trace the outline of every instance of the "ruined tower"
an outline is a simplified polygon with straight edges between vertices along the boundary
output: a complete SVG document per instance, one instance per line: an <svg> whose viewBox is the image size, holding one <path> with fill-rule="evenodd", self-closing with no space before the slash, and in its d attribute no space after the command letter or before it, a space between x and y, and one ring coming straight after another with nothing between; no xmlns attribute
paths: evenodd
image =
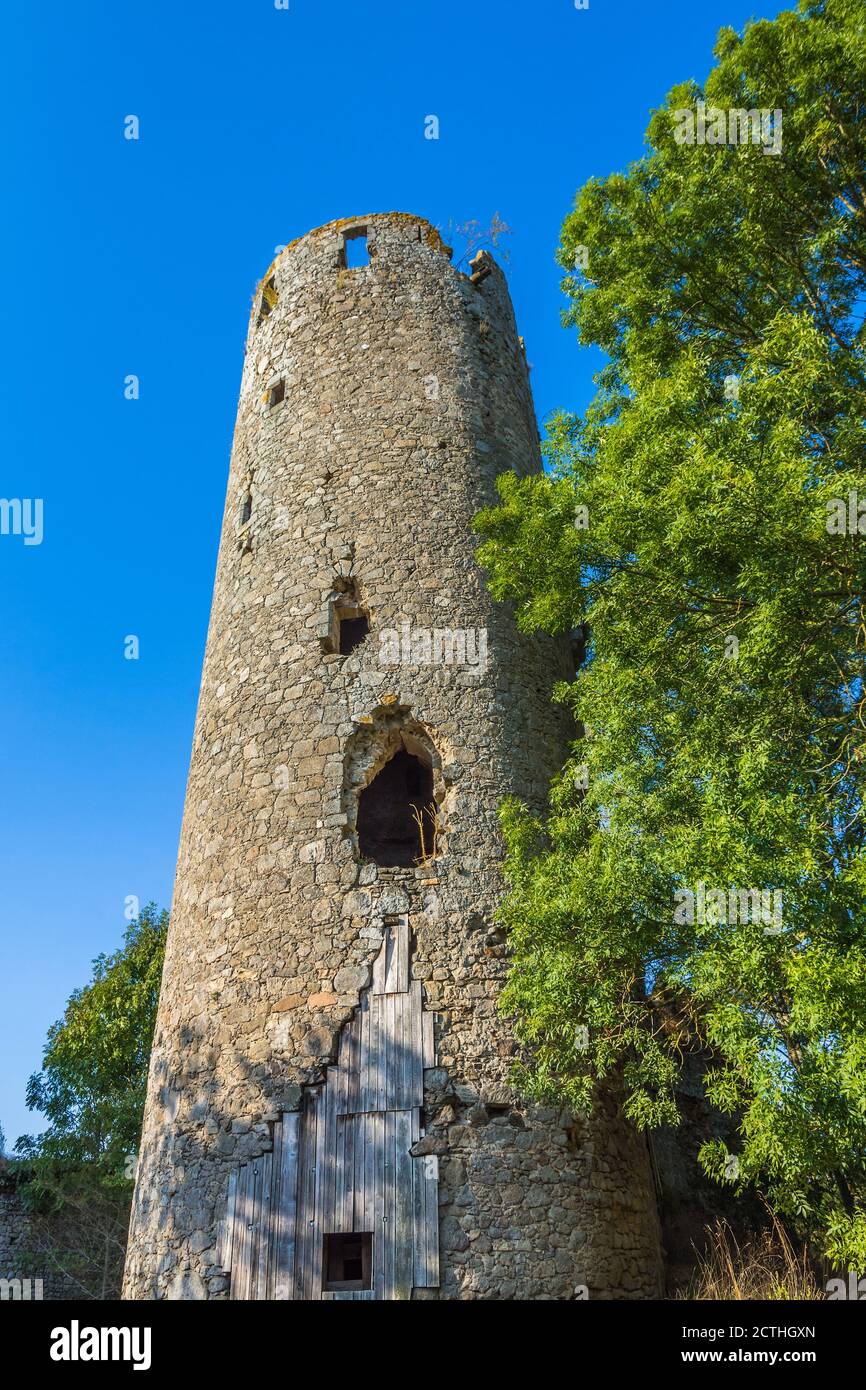
<svg viewBox="0 0 866 1390"><path fill-rule="evenodd" d="M417 216L386 214L328 224L283 248L259 287L252 310L193 750L127 1258L126 1297L341 1299L650 1297L660 1292L660 1254L655 1199L645 1144L605 1101L589 1123L529 1104L508 1087L515 1046L497 1006L508 951L493 917L502 886L497 808L507 793L540 807L570 732L549 691L568 671L564 644L519 635L508 607L492 601L473 556L472 516L493 499L496 474L541 468L527 369L503 273L485 252L459 273L434 228Z"/></svg>

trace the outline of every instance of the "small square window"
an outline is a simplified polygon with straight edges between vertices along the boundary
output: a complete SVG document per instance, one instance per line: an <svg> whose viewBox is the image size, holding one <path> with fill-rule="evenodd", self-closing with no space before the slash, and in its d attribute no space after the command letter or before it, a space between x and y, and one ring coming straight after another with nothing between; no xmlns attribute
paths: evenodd
<svg viewBox="0 0 866 1390"><path fill-rule="evenodd" d="M345 268L354 269L369 265L370 259L366 228L360 228L346 232L344 236L344 256Z"/></svg>
<svg viewBox="0 0 866 1390"><path fill-rule="evenodd" d="M372 1288L372 1233L342 1233L324 1235L323 1286L324 1290L355 1290Z"/></svg>
<svg viewBox="0 0 866 1390"><path fill-rule="evenodd" d="M273 408L284 400L285 396L285 380L281 379L271 387L268 398L268 402L269 408Z"/></svg>
<svg viewBox="0 0 866 1390"><path fill-rule="evenodd" d="M339 634L338 639L340 655L349 655L364 641L369 631L369 620L367 615L350 612L344 616L338 613L339 621Z"/></svg>

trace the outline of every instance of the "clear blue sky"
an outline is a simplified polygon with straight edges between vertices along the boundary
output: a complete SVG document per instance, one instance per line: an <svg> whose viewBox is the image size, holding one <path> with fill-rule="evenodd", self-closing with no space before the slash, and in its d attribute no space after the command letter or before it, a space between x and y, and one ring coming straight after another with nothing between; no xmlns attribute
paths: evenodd
<svg viewBox="0 0 866 1390"><path fill-rule="evenodd" d="M779 11L772 0L590 0L589 11L576 11L572 0L291 0L287 12L264 0L129 4L44 2L7 8L0 102L5 213L0 230L6 315L0 374L3 444L0 497L44 499L44 542L0 535L0 1117L8 1142L42 1124L23 1104L27 1076L38 1067L47 1029L74 988L88 981L92 957L119 945L126 896L169 902L251 292L279 245L335 217L396 209L419 213L439 225L500 214L513 229L508 269L520 330L525 335L538 413L587 402L598 361L560 327L559 274L553 259L560 225L581 182L623 167L640 155L649 112L676 81L706 76L717 29ZM125 401L122 382L132 372L141 378L140 400ZM140 636L140 661L124 660L124 635ZM124 116L140 117L140 141L123 139ZM422 138L428 114L440 117L440 140Z"/></svg>

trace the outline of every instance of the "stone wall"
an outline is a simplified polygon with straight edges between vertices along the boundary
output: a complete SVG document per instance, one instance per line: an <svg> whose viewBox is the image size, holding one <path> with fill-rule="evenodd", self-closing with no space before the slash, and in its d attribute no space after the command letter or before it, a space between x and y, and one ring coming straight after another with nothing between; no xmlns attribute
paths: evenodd
<svg viewBox="0 0 866 1390"><path fill-rule="evenodd" d="M273 1123L322 1072L369 976L387 913L408 912L413 938L412 972L435 1015L437 1066L427 1074L424 1141L440 1160L441 1288L422 1295L447 1298L547 1298L656 1296L661 1284L658 1220L646 1146L606 1100L588 1126L526 1103L507 1086L515 1044L496 1006L508 961L493 913L502 889L497 808L508 793L541 807L571 731L550 690L569 670L566 644L519 634L508 606L493 602L473 557L472 517L493 499L496 474L541 468L526 364L503 274L483 255L471 275L456 272L435 230L416 216L390 214L327 225L285 248L264 278L252 310L191 764L126 1270L127 1297L223 1298L228 1291L216 1248L230 1170L268 1148ZM359 792L397 744L422 748L432 768L439 832L435 858L411 868L380 868L360 856L355 823ZM383 664L382 633L403 634L405 622L416 635L445 628L486 634L485 664L427 664L422 639L403 663ZM342 600L361 604L371 633L351 656L335 650L335 613ZM345 235L366 227L371 264L345 269Z"/></svg>
<svg viewBox="0 0 866 1390"><path fill-rule="evenodd" d="M33 1221L18 1192L18 1185L13 1175L0 1171L0 1280L22 1280L21 1295L35 1300L40 1294L35 1281L41 1281L41 1296L44 1301L56 1301L81 1297L75 1282L64 1277L43 1260L28 1254ZM7 1291L9 1297L16 1297L19 1292L13 1288Z"/></svg>

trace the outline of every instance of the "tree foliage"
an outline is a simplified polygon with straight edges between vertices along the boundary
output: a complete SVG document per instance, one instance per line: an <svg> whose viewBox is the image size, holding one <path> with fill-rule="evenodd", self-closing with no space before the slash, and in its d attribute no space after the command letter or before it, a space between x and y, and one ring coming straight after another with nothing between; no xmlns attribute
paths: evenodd
<svg viewBox="0 0 866 1390"><path fill-rule="evenodd" d="M50 1124L41 1135L20 1137L15 1151L26 1160L42 1159L65 1165L96 1164L103 1172L124 1175L127 1156L137 1149L142 1121L149 1058L158 1000L168 916L149 904L127 930L120 950L95 958L91 983L71 995L63 1018L49 1029L41 1070L30 1077L27 1088L27 1107L44 1113Z"/></svg>
<svg viewBox="0 0 866 1390"><path fill-rule="evenodd" d="M141 1130L150 1052L158 1000L169 915L150 904L128 928L120 950L94 960L92 981L71 995L62 1019L50 1027L41 1070L30 1078L27 1089L27 1107L42 1112L50 1122L44 1133L20 1137L16 1145L17 1162L12 1165L20 1195L31 1213L27 1231L17 1250L23 1276L38 1268L61 1276L71 1296L100 1300L120 1297L135 1157Z"/></svg>
<svg viewBox="0 0 866 1390"><path fill-rule="evenodd" d="M674 994L717 1058L707 1080L712 1101L739 1120L736 1163L720 1143L702 1150L704 1168L722 1182L757 1186L787 1216L819 1235L829 1256L866 1269L866 962L863 785L866 764L864 544L857 522L859 499L866 517L864 328L866 277L866 11L861 0L824 0L718 37L715 66L703 89L690 82L675 88L649 122L647 154L626 172L586 184L564 224L560 252L571 327L610 358L584 418L561 414L548 426L548 476L499 479L501 504L480 516L481 554L496 596L514 601L522 628L558 631L589 624L589 652L573 684L558 690L585 729L554 788L549 817L539 822L514 802L503 809L511 890L503 909L515 955L505 1002L532 1048L524 1085L586 1107L598 1079L624 1066L627 1112L642 1126L675 1120L678 1032L654 1028L653 993ZM782 111L782 153L768 156L759 145L678 144L679 110L707 106ZM781 892L781 921L737 919L738 894L752 889ZM719 895L706 914L676 909L701 883ZM854 525L829 526L841 500Z"/></svg>

